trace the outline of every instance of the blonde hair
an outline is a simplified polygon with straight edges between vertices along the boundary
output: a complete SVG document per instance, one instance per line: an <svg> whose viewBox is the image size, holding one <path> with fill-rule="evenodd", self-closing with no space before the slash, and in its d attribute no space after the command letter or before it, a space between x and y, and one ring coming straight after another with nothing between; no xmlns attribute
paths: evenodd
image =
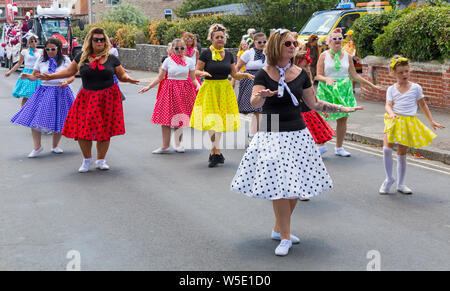
<svg viewBox="0 0 450 291"><path fill-rule="evenodd" d="M327 38L327 45L330 45L331 43L331 39L333 34L341 34L343 37L342 33L342 29L340 28L335 28L329 35Z"/></svg>
<svg viewBox="0 0 450 291"><path fill-rule="evenodd" d="M248 49L248 45L246 41L244 40L243 39L240 43L239 48L239 50L243 50L242 46L243 44L247 45L247 51Z"/></svg>
<svg viewBox="0 0 450 291"><path fill-rule="evenodd" d="M96 58L93 61L99 60L103 57L107 57L110 55L109 51L111 48L111 43L104 29L99 27L93 27L88 33L85 39L82 49L82 54L80 60L78 64L78 69L80 69L82 65L83 66L85 61L89 59L89 57L93 55L94 54L94 50L92 46L92 39L94 34L103 34L104 38L106 39L104 48L100 53L96 54Z"/></svg>
<svg viewBox="0 0 450 291"><path fill-rule="evenodd" d="M188 32L184 32L182 35L182 38L184 42L186 45L187 47L187 38L192 38L193 40L193 47L196 48L197 46L197 40L193 33Z"/></svg>
<svg viewBox="0 0 450 291"><path fill-rule="evenodd" d="M226 28L221 24L216 24L218 23L211 25L209 29L208 36L207 40L212 41L214 33L218 31L222 31L224 34L226 40L228 37L227 31Z"/></svg>
<svg viewBox="0 0 450 291"><path fill-rule="evenodd" d="M390 62L389 69L390 74L395 73L396 68L400 66L409 66L409 60L406 58L400 55L395 55L391 58ZM392 66L391 64L395 61L394 65ZM399 60L400 59L402 60Z"/></svg>
<svg viewBox="0 0 450 291"><path fill-rule="evenodd" d="M288 30L283 30L282 33L276 32L272 33L269 38L265 49L267 60L268 65L275 66L276 66L279 60L281 59L282 55L282 48L287 37L291 35L291 32Z"/></svg>

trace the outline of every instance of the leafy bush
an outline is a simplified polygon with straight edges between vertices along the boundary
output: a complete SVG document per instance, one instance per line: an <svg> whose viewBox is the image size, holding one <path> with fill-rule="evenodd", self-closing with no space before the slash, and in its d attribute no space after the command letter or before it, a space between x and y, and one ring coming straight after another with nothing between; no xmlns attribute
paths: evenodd
<svg viewBox="0 0 450 291"><path fill-rule="evenodd" d="M122 2L119 6L115 7L108 13L103 16L103 20L111 22L119 22L124 24L128 24L135 25L139 27L143 27L149 23L147 16L138 7Z"/></svg>
<svg viewBox="0 0 450 291"><path fill-rule="evenodd" d="M399 16L398 12L394 10L389 11L381 13L373 14L366 14L356 20L351 28L354 32L353 39L359 55L361 57L374 54L373 42L379 35L383 33L383 28L387 26L391 22Z"/></svg>
<svg viewBox="0 0 450 291"><path fill-rule="evenodd" d="M124 26L124 24L117 22L113 22L103 21L98 23L90 24L86 24L84 29L85 30L81 31L78 26L76 26L72 27L73 35L79 39L80 40L84 40L84 39L89 31L94 27L100 27L104 28L106 32L109 37L115 37L117 31Z"/></svg>
<svg viewBox="0 0 450 291"><path fill-rule="evenodd" d="M136 38L139 33L139 28L135 25L123 25L117 32L115 38L117 45L124 48L134 48L136 44Z"/></svg>
<svg viewBox="0 0 450 291"><path fill-rule="evenodd" d="M450 58L450 5L434 6L424 5L423 8L410 9L407 13L402 13L401 17L393 21L385 28L385 32L378 37L373 43L375 54L386 57L390 57L395 54L400 54L417 61L421 61L440 60Z"/></svg>

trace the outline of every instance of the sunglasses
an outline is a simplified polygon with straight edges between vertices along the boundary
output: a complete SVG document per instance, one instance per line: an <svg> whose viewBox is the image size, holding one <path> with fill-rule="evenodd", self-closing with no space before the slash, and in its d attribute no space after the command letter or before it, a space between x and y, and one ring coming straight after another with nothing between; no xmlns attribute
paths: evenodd
<svg viewBox="0 0 450 291"><path fill-rule="evenodd" d="M287 47L291 47L291 45L294 45L294 47L298 47L298 41L290 42L292 41L287 41L283 44Z"/></svg>
<svg viewBox="0 0 450 291"><path fill-rule="evenodd" d="M268 42L265 40L263 41L256 41L257 44L262 45L260 44L265 44Z"/></svg>
<svg viewBox="0 0 450 291"><path fill-rule="evenodd" d="M106 38L92 38L92 41L95 42L99 42L103 43L106 42Z"/></svg>
<svg viewBox="0 0 450 291"><path fill-rule="evenodd" d="M33 43L37 43L37 40L31 40L28 42Z"/></svg>
<svg viewBox="0 0 450 291"><path fill-rule="evenodd" d="M177 51L179 50L184 51L185 49L185 47L174 47L174 50Z"/></svg>
<svg viewBox="0 0 450 291"><path fill-rule="evenodd" d="M53 52L59 50L56 48L45 48L45 51L50 52L48 51L52 51Z"/></svg>
<svg viewBox="0 0 450 291"><path fill-rule="evenodd" d="M343 40L343 37L335 37L331 39L334 41L338 41L339 39L339 41Z"/></svg>

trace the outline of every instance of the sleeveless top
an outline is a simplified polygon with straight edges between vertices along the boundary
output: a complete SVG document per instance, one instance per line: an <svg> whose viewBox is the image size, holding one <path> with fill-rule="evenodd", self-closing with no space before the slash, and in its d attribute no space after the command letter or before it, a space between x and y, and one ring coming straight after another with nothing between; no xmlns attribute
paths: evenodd
<svg viewBox="0 0 450 291"><path fill-rule="evenodd" d="M334 65L334 57L330 51L326 51L326 55L324 63L324 71L325 77L333 78L334 79L343 79L349 77L349 73L348 70L349 68L348 53L344 51L341 52L344 56L341 60L341 67L339 71L336 71Z"/></svg>

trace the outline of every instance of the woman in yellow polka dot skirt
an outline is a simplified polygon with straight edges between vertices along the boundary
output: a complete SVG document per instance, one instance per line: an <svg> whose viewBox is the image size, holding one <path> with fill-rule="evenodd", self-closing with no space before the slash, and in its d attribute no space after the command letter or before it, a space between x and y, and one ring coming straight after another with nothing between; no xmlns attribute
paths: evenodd
<svg viewBox="0 0 450 291"><path fill-rule="evenodd" d="M386 179L381 186L379 192L381 194L388 194L390 188L395 182L392 172L393 164L392 154L394 144L397 143L398 147L397 153L398 157L397 170L397 191L404 194L412 194L412 190L407 187L404 183L404 179L406 171L406 154L408 147L420 148L429 145L437 135L427 128L416 116L418 104L426 116L434 130L445 127L434 121L425 101L421 86L415 83L409 81L409 75L410 69L408 59L398 56L394 56L390 62L390 70L397 80L397 83L389 87L387 91L384 137L384 145L383 150Z"/></svg>
<svg viewBox="0 0 450 291"><path fill-rule="evenodd" d="M196 69L196 76L205 78L205 81L199 90L191 117L190 124L193 128L204 131L209 131L212 144L213 144L209 158L209 167L214 167L225 162L219 147L222 132L237 131L240 127L240 119L238 106L236 96L228 77L230 74L235 80L247 79L254 79L253 75L246 73L239 73L235 68L233 55L229 52L225 51L224 47L226 43L227 35L226 28L219 24L213 24L209 30L208 38L212 43L211 47L207 50L203 51L199 58Z"/></svg>

